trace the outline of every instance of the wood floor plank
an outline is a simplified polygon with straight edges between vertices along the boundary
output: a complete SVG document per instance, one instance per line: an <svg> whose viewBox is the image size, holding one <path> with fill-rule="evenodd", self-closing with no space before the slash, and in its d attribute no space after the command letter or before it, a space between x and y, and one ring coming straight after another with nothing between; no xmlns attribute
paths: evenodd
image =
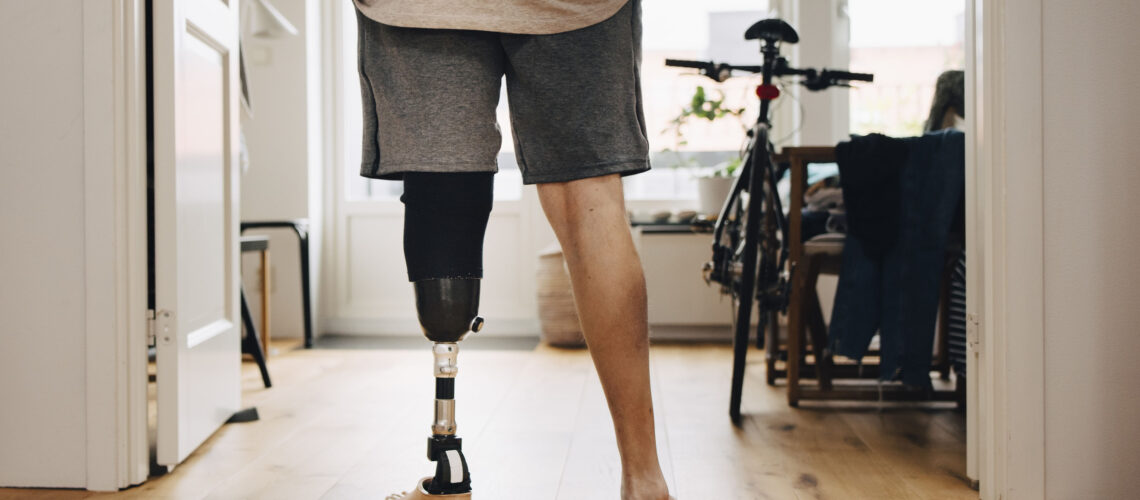
<svg viewBox="0 0 1140 500"><path fill-rule="evenodd" d="M665 389L659 411L665 415L677 498L729 498L736 499L795 498L795 494L785 476L784 458L776 449L757 439L753 433L733 427L728 420L728 384L731 366L726 363L727 349L719 348L694 350L686 346L666 346L654 350L657 362L669 368L659 371L660 383ZM748 415L769 412L774 405L771 397L750 398L742 407ZM747 391L750 397L755 388L753 384ZM753 359L763 354L754 350Z"/></svg>
<svg viewBox="0 0 1140 500"><path fill-rule="evenodd" d="M955 495L966 484L965 467L965 444L938 422L940 416L913 411L859 412L847 411L843 416L875 454L882 456L896 473L906 478L915 498L969 498L969 495Z"/></svg>
<svg viewBox="0 0 1140 500"><path fill-rule="evenodd" d="M731 349L723 345L654 345L651 359L658 445L666 477L677 499L961 499L978 497L962 480L965 452L963 415L952 410L908 407L885 409L826 404L794 409L787 406L783 388L765 385L761 350L750 349L740 429L730 425L727 412ZM411 488L434 470L424 455L432 414L431 345L424 341L425 350L283 350L268 360L275 387L264 389L255 365L243 364L243 404L258 407L261 421L224 426L177 468L138 487L111 494L72 490L0 489L0 499L201 499L260 498L310 500L374 499ZM457 421L473 474L475 498L484 500L617 499L620 485L620 463L605 399L587 351L540 347L533 351L461 351L457 384Z"/></svg>
<svg viewBox="0 0 1140 500"><path fill-rule="evenodd" d="M589 358L578 352L539 347L537 355L529 358L510 390L487 424L470 446L464 444L468 458L473 468L479 475L479 486L492 498L556 498L561 477L577 422L579 405L586 381L593 374Z"/></svg>
<svg viewBox="0 0 1140 500"><path fill-rule="evenodd" d="M561 477L557 498L570 500L579 499L616 499L621 483L620 459L616 445L616 439L603 392L595 372L590 370L579 399L575 429L565 462L561 469Z"/></svg>

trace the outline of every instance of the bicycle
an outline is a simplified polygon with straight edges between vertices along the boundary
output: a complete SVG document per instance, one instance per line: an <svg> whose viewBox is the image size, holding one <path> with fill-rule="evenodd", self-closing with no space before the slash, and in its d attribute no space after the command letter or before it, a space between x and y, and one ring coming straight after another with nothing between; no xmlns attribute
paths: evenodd
<svg viewBox="0 0 1140 500"><path fill-rule="evenodd" d="M666 59L667 66L699 69L701 75L722 83L736 71L761 74L762 81L755 91L761 103L757 121L748 132L749 141L744 151L741 173L736 179L722 207L713 230L712 258L702 270L707 283L719 283L722 293L731 295L733 303L733 368L729 414L734 425L740 425L740 407L753 301L758 305L757 341L759 345L768 344L766 355L773 361L777 348L775 315L787 310L793 269L788 268L788 225L776 185L787 169L773 161L773 146L769 138L771 124L769 115L771 102L780 96L780 90L772 81L778 77L800 77L799 83L812 91L820 91L833 86L848 86L851 81L873 82L873 75L831 69L793 68L780 53L780 45L799 43L798 33L785 21L773 18L759 21L745 31L745 40L761 40L762 65L735 65L705 61ZM766 320L772 323L767 339L764 333ZM762 239L760 232L762 223L765 231ZM763 155L757 152L758 146L763 147Z"/></svg>

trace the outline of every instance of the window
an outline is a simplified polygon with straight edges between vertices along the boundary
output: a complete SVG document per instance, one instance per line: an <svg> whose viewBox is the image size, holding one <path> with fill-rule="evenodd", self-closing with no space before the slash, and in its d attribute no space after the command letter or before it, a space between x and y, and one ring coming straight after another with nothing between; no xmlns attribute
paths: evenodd
<svg viewBox="0 0 1140 500"><path fill-rule="evenodd" d="M860 86L859 90L851 93L851 131L856 134L876 132L894 136L920 135L929 112L937 78L944 70L964 68L964 2L960 0L849 0L851 31L850 53L852 71L875 73L875 83Z"/></svg>
<svg viewBox="0 0 1140 500"><path fill-rule="evenodd" d="M702 171L737 156L745 142L745 128L757 114L757 101L753 94L755 82L748 78L735 78L720 84L706 78L695 76L693 70L665 67L666 58L705 60L709 59L737 64L760 63L759 45L743 40L743 33L753 23L768 16L768 2L753 0L653 0L643 2L643 45L642 82L645 112L653 171L625 178L626 195L632 199L696 199L697 193L696 182L692 179ZM682 130L683 136L680 140L670 124L690 100L698 86L702 86L712 99L724 95L726 108L746 108L741 118L726 117L711 123L702 123L692 120Z"/></svg>

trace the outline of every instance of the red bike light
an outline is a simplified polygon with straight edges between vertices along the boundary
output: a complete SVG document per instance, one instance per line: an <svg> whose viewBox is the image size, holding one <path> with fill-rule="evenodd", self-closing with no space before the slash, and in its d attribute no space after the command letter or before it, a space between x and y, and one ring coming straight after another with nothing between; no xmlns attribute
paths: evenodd
<svg viewBox="0 0 1140 500"><path fill-rule="evenodd" d="M767 84L757 86L756 93L759 98L763 100L773 100L780 96L780 90L775 85Z"/></svg>

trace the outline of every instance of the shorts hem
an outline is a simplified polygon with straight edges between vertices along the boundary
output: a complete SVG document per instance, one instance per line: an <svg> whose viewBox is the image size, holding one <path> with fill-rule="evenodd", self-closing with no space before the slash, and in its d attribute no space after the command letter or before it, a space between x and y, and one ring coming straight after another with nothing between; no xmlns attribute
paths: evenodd
<svg viewBox="0 0 1140 500"><path fill-rule="evenodd" d="M362 164L360 171L361 177L383 180L402 180L404 173L413 172L436 173L476 173L483 172L498 173L498 165L481 162L461 163L451 162L449 163L417 163L385 164L378 166L371 164Z"/></svg>
<svg viewBox="0 0 1140 500"><path fill-rule="evenodd" d="M524 171L522 175L524 185L529 185L543 183L566 182L588 178L604 176L617 173L623 176L633 175L647 171L651 168L648 159L634 159L632 160L621 160L609 162L598 163L585 167L575 167L549 172L531 174Z"/></svg>

